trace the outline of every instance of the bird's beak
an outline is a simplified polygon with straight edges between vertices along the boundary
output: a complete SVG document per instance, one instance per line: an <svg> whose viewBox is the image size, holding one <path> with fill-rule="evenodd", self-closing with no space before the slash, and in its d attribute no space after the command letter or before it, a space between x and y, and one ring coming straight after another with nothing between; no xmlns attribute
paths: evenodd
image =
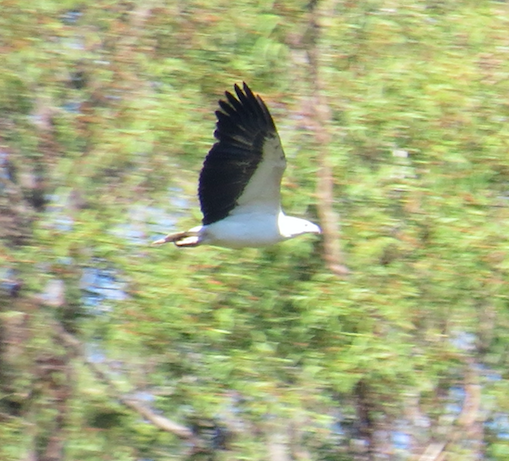
<svg viewBox="0 0 509 461"><path fill-rule="evenodd" d="M321 234L322 232L321 228L317 225L316 224L311 232L312 233L317 234Z"/></svg>

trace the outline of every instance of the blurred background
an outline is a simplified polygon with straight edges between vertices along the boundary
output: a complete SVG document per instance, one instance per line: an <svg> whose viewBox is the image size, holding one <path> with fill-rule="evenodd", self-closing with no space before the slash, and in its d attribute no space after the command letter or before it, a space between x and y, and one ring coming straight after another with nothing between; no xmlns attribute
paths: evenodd
<svg viewBox="0 0 509 461"><path fill-rule="evenodd" d="M113 460L138 461L175 460L361 461L382 460L448 461L509 460L509 257L509 6L505 1L429 0L238 0L80 0L2 0L0 19L0 459L7 461ZM198 174L213 137L217 100L243 80L265 99L276 122L290 163L283 181L283 203L287 213L318 221L324 229L323 237L306 236L266 249L243 249L150 247L150 243L168 232L196 225L201 218L196 192Z"/></svg>

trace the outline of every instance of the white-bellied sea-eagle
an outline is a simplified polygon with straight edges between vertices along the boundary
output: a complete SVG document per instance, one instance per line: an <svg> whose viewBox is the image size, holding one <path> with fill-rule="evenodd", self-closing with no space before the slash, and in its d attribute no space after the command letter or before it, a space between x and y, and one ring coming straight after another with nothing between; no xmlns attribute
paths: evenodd
<svg viewBox="0 0 509 461"><path fill-rule="evenodd" d="M316 224L301 218L286 216L281 209L280 184L286 165L285 156L275 124L265 103L244 82L242 90L238 85L234 85L235 95L225 91L226 100L219 100L219 110L215 111L217 122L214 135L217 140L206 157L200 174L198 194L203 215L202 224L187 231L170 234L153 244L172 242L181 248L206 244L231 248L256 247L268 246L307 233L321 233L320 228Z"/></svg>

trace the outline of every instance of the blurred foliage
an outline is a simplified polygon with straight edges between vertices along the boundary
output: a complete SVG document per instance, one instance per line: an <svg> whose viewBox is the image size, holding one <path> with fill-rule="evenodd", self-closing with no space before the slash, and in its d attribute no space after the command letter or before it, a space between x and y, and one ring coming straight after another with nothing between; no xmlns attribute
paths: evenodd
<svg viewBox="0 0 509 461"><path fill-rule="evenodd" d="M325 270L318 241L309 236L263 250L150 248L149 244L162 234L200 220L195 194L197 175L212 138L216 100L236 82L246 81L264 97L276 120L290 161L282 192L286 210L298 215L313 215L316 147L309 124L310 76L306 61L308 11L306 1L193 0L105 1L3 0L0 21L0 44L3 60L0 75L0 201L1 269L0 459L48 459L52 434L63 441L64 459L96 460L191 459L184 442L154 427L116 401L101 382L60 343L52 327L57 321L83 341L91 358L104 365L126 393L142 394L156 411L187 426L210 432L217 459L270 460L271 435L282 434L295 459L339 460L368 459L412 459L430 443L446 436L464 402L472 369L483 394L474 425L446 448L450 460L507 459L509 424L508 352L509 118L509 10L506 1L321 1L320 71L333 119L331 129L337 210L342 218L342 245L352 274L341 281ZM403 432L413 441L400 447L394 440ZM223 426L236 433L220 445ZM365 441L382 440L367 449Z"/></svg>

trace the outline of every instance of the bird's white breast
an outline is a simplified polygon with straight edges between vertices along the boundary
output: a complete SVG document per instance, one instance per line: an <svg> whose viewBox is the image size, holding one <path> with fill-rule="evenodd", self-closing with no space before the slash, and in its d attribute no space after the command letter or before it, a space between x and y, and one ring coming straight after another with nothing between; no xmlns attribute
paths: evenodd
<svg viewBox="0 0 509 461"><path fill-rule="evenodd" d="M201 234L202 243L230 248L255 247L259 247L271 245L286 239L281 234L279 230L278 219L278 215L255 212L236 214L231 215L224 219L203 227Z"/></svg>

